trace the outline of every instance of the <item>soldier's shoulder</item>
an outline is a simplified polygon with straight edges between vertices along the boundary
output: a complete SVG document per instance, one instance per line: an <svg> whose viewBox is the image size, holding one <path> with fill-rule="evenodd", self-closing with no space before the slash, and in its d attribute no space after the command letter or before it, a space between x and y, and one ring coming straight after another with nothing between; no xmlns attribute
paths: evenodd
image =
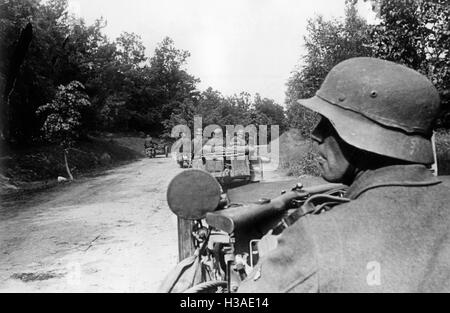
<svg viewBox="0 0 450 313"><path fill-rule="evenodd" d="M315 222L322 223L323 221L335 219L337 217L347 214L347 212L351 212L360 207L365 203L359 199L354 199L347 202L336 204L330 207L326 210L321 211L319 214L312 214L308 215L309 220Z"/></svg>
<svg viewBox="0 0 450 313"><path fill-rule="evenodd" d="M450 176L438 176L440 183L436 184L412 187L408 186L386 186L374 188L366 191L357 198L345 203L339 204L335 206L330 210L320 214L311 216L311 220L315 227L321 228L330 226L321 226L335 223L345 225L351 222L379 219L392 219L394 217L398 217L405 218L404 210L412 211L427 211L431 212L442 211L442 217L450 218L450 212L446 208L448 203L450 203ZM392 222L388 220L387 223Z"/></svg>
<svg viewBox="0 0 450 313"><path fill-rule="evenodd" d="M372 220L382 208L389 206L385 201L374 195L370 195L367 197L354 199L347 202L335 205L328 210L323 211L319 214L311 214L307 216L309 228L315 235L320 237L325 236L333 241L351 225L352 227L356 224L365 224L368 220Z"/></svg>

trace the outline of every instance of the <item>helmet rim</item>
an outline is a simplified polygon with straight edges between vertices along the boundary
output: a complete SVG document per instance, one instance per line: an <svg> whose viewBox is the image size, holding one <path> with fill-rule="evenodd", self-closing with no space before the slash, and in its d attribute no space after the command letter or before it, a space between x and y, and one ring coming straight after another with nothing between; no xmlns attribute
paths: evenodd
<svg viewBox="0 0 450 313"><path fill-rule="evenodd" d="M354 111L343 108L324 99L317 96L306 99L298 99L297 103L320 114L328 119L336 130L339 136L347 143L362 150L389 157L415 163L428 164L432 164L434 161L431 139L426 137L422 134L416 133L406 133L402 129L390 127L378 123Z"/></svg>

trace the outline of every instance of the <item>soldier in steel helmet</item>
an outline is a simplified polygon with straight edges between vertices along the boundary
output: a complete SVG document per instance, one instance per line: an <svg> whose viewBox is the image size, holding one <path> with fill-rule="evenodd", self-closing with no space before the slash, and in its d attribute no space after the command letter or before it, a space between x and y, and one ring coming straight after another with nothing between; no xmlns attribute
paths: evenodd
<svg viewBox="0 0 450 313"><path fill-rule="evenodd" d="M202 150L203 146L206 142L206 141L203 137L203 132L202 128L197 128L195 132L195 134L194 138L192 142L192 147L193 159L201 159L202 155Z"/></svg>
<svg viewBox="0 0 450 313"><path fill-rule="evenodd" d="M248 278L240 287L241 292L450 292L450 184L443 179L432 175L429 166L433 161L431 139L433 122L438 114L440 101L436 89L424 76L413 70L398 64L373 58L353 58L338 64L330 71L314 97L298 102L320 114L321 119L313 133L313 139L317 142L323 176L327 181L346 183L349 187L345 196L351 201L336 206L324 213L306 215L286 230L278 239L277 247L261 260Z"/></svg>
<svg viewBox="0 0 450 313"><path fill-rule="evenodd" d="M224 149L224 144L223 133L221 128L215 128L213 132L212 138L208 140L204 147L203 151L208 154L214 154L213 158L218 158L223 157Z"/></svg>
<svg viewBox="0 0 450 313"><path fill-rule="evenodd" d="M155 144L152 137L150 136L152 135L147 134L145 139L144 142L144 147L145 149L149 148L153 148Z"/></svg>

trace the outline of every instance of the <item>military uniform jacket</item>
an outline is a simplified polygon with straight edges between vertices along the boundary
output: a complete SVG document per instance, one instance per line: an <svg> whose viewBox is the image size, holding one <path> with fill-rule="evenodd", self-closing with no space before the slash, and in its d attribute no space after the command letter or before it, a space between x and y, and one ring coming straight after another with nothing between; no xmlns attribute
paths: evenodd
<svg viewBox="0 0 450 313"><path fill-rule="evenodd" d="M206 142L206 140L201 137L197 137L193 139L192 144L191 150L195 158L200 158L202 154L203 146Z"/></svg>
<svg viewBox="0 0 450 313"><path fill-rule="evenodd" d="M144 147L146 148L150 148L154 146L155 144L152 139L146 138L144 142Z"/></svg>
<svg viewBox="0 0 450 313"><path fill-rule="evenodd" d="M247 280L242 283L238 292L450 292L450 184L433 176L429 170L420 165L396 165L362 173L348 189L347 196L353 201L335 206L332 210L318 215L307 215L285 230L278 240L278 247L259 262Z"/></svg>

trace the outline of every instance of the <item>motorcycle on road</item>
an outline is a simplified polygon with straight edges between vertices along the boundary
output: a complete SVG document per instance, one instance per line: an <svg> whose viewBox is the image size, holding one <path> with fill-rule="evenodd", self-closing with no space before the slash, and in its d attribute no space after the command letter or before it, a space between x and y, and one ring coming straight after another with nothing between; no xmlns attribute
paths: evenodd
<svg viewBox="0 0 450 313"><path fill-rule="evenodd" d="M156 149L153 147L149 147L145 148L145 155L149 158L155 158L156 156Z"/></svg>

